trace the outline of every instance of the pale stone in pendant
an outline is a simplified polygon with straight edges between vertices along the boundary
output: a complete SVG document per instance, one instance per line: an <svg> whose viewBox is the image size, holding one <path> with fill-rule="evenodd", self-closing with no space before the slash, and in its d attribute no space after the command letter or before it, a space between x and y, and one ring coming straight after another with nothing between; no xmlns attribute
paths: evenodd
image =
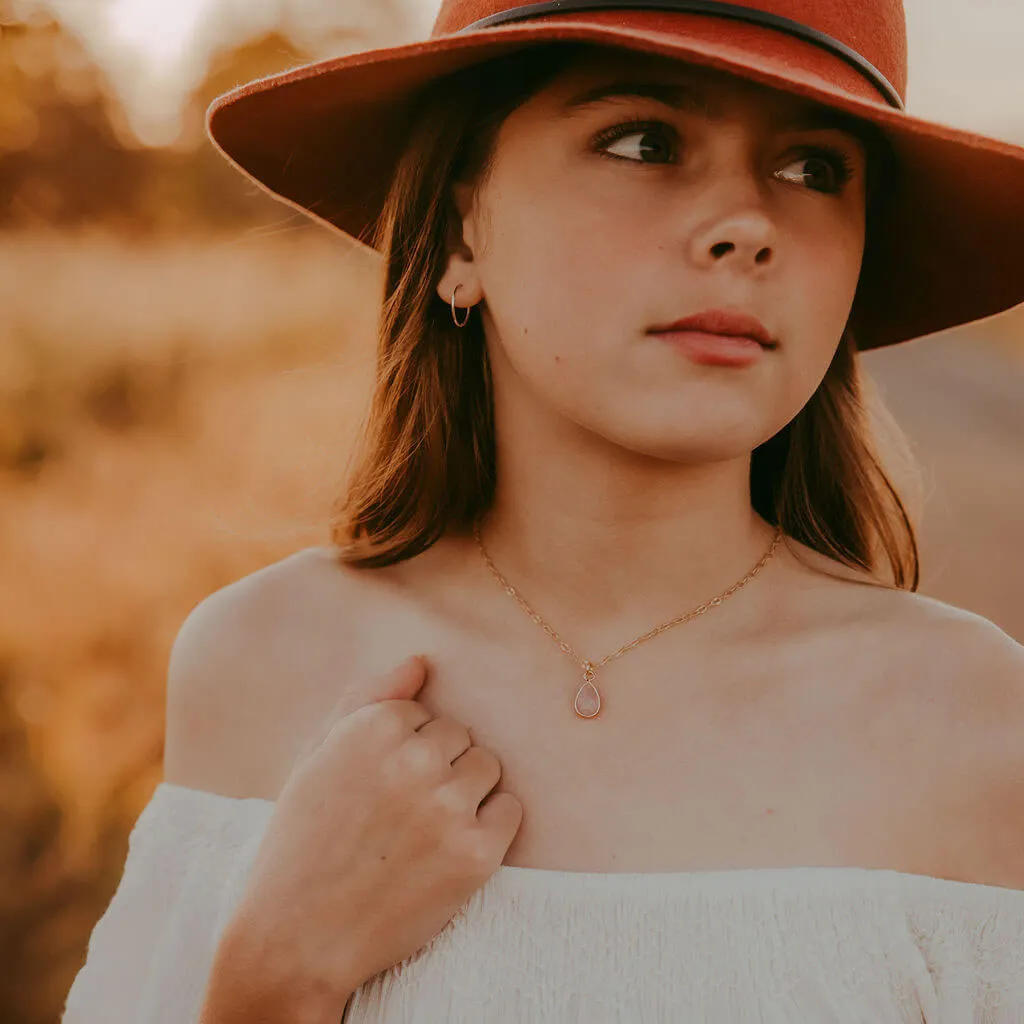
<svg viewBox="0 0 1024 1024"><path fill-rule="evenodd" d="M589 680L581 685L576 695L574 705L575 711L579 716L587 718L594 717L598 714L601 704L601 698L596 688Z"/></svg>

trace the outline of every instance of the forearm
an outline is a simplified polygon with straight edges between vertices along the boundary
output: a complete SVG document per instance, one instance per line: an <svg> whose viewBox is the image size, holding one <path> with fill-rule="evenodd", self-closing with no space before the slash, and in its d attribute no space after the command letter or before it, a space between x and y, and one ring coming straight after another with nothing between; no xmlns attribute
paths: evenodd
<svg viewBox="0 0 1024 1024"><path fill-rule="evenodd" d="M258 932L247 925L243 918L236 918L227 929L218 947L208 983L199 1024L339 1024L354 986L341 991L329 990L290 966L287 957L275 951L270 943L260 940Z"/></svg>

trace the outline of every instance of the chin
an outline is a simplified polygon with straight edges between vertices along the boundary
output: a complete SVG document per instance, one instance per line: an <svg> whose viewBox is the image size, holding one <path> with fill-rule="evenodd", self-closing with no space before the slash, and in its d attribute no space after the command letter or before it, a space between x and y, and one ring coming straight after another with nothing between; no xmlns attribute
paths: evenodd
<svg viewBox="0 0 1024 1024"><path fill-rule="evenodd" d="M705 421L698 424L682 425L678 423L617 431L607 436L622 447L638 454L671 462L715 462L730 461L747 457L765 438L764 432L751 423L709 422Z"/></svg>

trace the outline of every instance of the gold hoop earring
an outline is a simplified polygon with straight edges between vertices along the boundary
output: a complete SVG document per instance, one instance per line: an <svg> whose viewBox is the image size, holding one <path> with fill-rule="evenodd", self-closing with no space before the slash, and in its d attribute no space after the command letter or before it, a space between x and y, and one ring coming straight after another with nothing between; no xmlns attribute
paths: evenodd
<svg viewBox="0 0 1024 1024"><path fill-rule="evenodd" d="M466 307L466 317L460 322L457 317L455 303L455 295L462 286L460 282L454 289L451 298L451 308L453 320L458 327L464 327L468 322L471 312L472 307Z"/></svg>

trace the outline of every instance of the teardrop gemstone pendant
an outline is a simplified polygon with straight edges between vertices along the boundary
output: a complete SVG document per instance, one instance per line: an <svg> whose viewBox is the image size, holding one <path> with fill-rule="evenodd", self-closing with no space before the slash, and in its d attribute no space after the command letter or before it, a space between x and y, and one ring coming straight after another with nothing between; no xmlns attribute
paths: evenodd
<svg viewBox="0 0 1024 1024"><path fill-rule="evenodd" d="M596 717L600 711L601 703L600 695L592 681L596 673L591 664L585 662L584 681L577 691L574 703L574 710L579 717L588 718Z"/></svg>

